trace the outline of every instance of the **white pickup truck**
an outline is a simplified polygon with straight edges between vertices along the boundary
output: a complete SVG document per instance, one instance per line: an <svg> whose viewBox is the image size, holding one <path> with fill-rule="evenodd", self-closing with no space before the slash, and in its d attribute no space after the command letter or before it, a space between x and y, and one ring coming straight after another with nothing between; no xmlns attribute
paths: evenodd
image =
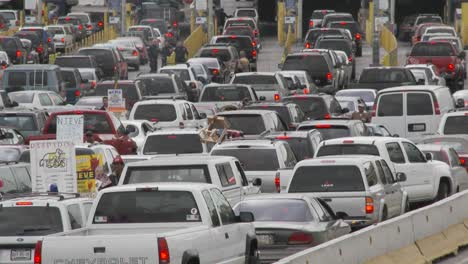
<svg viewBox="0 0 468 264"><path fill-rule="evenodd" d="M37 243L34 258L36 264L95 263L123 263L146 264L181 263L185 264L206 263L258 263L257 241L253 224L253 214L245 213L237 217L226 199L215 185L190 183L161 183L159 184L141 184L118 186L102 190L98 195L91 209L86 227L75 231L60 233L45 237Z"/></svg>

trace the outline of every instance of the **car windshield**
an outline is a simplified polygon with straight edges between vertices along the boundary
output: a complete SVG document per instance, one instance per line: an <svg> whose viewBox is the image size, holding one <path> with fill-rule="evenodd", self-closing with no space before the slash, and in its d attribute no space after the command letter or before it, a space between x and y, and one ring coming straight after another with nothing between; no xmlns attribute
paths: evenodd
<svg viewBox="0 0 468 264"><path fill-rule="evenodd" d="M169 154L182 154L199 153L203 153L203 146L201 142L200 136L197 134L168 134L164 135L154 135L148 136L144 145L143 152L144 155Z"/></svg>
<svg viewBox="0 0 468 264"><path fill-rule="evenodd" d="M153 122L168 122L176 120L177 116L176 110L173 104L142 104L137 106L134 115L134 120L147 120Z"/></svg>
<svg viewBox="0 0 468 264"><path fill-rule="evenodd" d="M222 115L229 124L231 129L242 131L246 135L258 135L262 133L266 130L265 126L264 121L261 115L254 115L256 114L248 115L242 115L236 114L232 115L226 114ZM220 126L216 128L222 129Z"/></svg>
<svg viewBox="0 0 468 264"><path fill-rule="evenodd" d="M244 170L249 171L276 171L279 167L278 159L277 154L275 149L258 149L248 147L244 148L240 148L224 149L225 148L214 149L211 153L211 155L218 156L229 156L236 157L240 161L242 165ZM262 157L261 159L257 157Z"/></svg>
<svg viewBox="0 0 468 264"><path fill-rule="evenodd" d="M16 148L15 148L4 147L0 148L0 161L3 162L14 162L18 161L21 154L21 153L20 149Z"/></svg>
<svg viewBox="0 0 468 264"><path fill-rule="evenodd" d="M357 166L349 165L344 165L340 166L336 165L332 165L328 166L302 166L297 168L291 180L288 192L290 193L313 192L353 192L364 191L365 187L360 170Z"/></svg>
<svg viewBox="0 0 468 264"><path fill-rule="evenodd" d="M26 115L8 114L4 113L6 114L0 114L0 126L12 127L17 129L20 131L36 131L38 130L36 124L32 115Z"/></svg>
<svg viewBox="0 0 468 264"><path fill-rule="evenodd" d="M294 97L284 98L283 101L286 102L291 102L297 104L300 108L306 117L313 119L322 118L328 113L328 108L325 102L322 98L318 97L306 97L296 96L298 97Z"/></svg>
<svg viewBox="0 0 468 264"><path fill-rule="evenodd" d="M292 56L288 56L285 61L283 65L282 70L300 70L307 71L312 77L317 73L328 72L329 70L328 64L324 56L318 55L294 55Z"/></svg>
<svg viewBox="0 0 468 264"><path fill-rule="evenodd" d="M13 93L9 93L8 96L12 102L13 101L19 103L27 104L33 102L34 94L35 93L29 93L15 92L11 92Z"/></svg>
<svg viewBox="0 0 468 264"><path fill-rule="evenodd" d="M55 64L61 67L65 67L82 68L94 68L94 67L91 62L91 59L87 57L59 57L55 59Z"/></svg>
<svg viewBox="0 0 468 264"><path fill-rule="evenodd" d="M238 10L237 13L237 17L254 17L252 18L256 17L256 13L255 10L252 10L245 9L241 10Z"/></svg>
<svg viewBox="0 0 468 264"><path fill-rule="evenodd" d="M188 182L207 183L211 183L211 180L208 168L206 165L178 165L174 166L156 166L142 167L138 166L134 167L128 167L124 180L124 184L148 183L169 182Z"/></svg>
<svg viewBox="0 0 468 264"><path fill-rule="evenodd" d="M111 124L107 119L105 114L99 114L85 113L84 115L83 113L84 119L83 132L92 131L93 133L102 134L113 134L113 132ZM54 115L51 120L49 125L47 129L47 133L50 134L55 134L56 132L56 123L57 115Z"/></svg>
<svg viewBox="0 0 468 264"><path fill-rule="evenodd" d="M249 212L253 213L255 221L264 222L307 222L314 221L307 204L304 200L294 199L259 199L257 200L249 200L243 201L237 205L234 210L237 215L240 212Z"/></svg>
<svg viewBox="0 0 468 264"><path fill-rule="evenodd" d="M141 82L144 89L148 93L147 95L151 96L155 96L159 94L170 94L177 93L176 89L174 86L172 79L168 77L147 77L139 79Z"/></svg>
<svg viewBox="0 0 468 264"><path fill-rule="evenodd" d="M444 127L444 134L450 135L453 134L467 134L468 128L468 116L451 116L447 117Z"/></svg>
<svg viewBox="0 0 468 264"><path fill-rule="evenodd" d="M414 76L408 70L400 69L379 69L365 69L361 75L358 83L377 83L381 82L388 83L398 83L411 82L415 82Z"/></svg>
<svg viewBox="0 0 468 264"><path fill-rule="evenodd" d="M318 157L326 156L349 155L366 155L379 156L379 151L375 145L361 144L343 144L341 145L325 145L321 147L318 151L316 155Z"/></svg>
<svg viewBox="0 0 468 264"><path fill-rule="evenodd" d="M161 69L160 71L161 73L174 74L178 76L182 81L191 81L190 75L188 69Z"/></svg>
<svg viewBox="0 0 468 264"><path fill-rule="evenodd" d="M118 86L119 89L122 89L123 97L127 100L129 100L135 102L139 100L140 98L138 97L137 86L133 83L129 84L125 84L119 83ZM111 89L115 89L115 87L114 83L110 84L100 84L98 83L95 89L95 95L100 96L108 96L108 90Z"/></svg>
<svg viewBox="0 0 468 264"><path fill-rule="evenodd" d="M92 220L94 224L142 223L162 223L185 222L201 222L202 220L196 203L192 193L185 191L167 191L155 189L154 191L143 190L139 191L137 187L137 191L121 192L111 192L102 195L96 208L95 214Z"/></svg>
<svg viewBox="0 0 468 264"><path fill-rule="evenodd" d="M314 156L314 150L312 146L306 138L293 137L285 136L279 136L275 138L277 139L275 140L281 140L287 142L291 148L294 153L296 158L298 161L311 158Z"/></svg>
<svg viewBox="0 0 468 264"><path fill-rule="evenodd" d="M16 237L17 236L42 236L62 232L63 230L62 218L60 211L57 207L43 206L25 206L5 207L4 205L0 211L0 236Z"/></svg>
<svg viewBox="0 0 468 264"><path fill-rule="evenodd" d="M451 56L456 56L455 52L450 43L438 42L420 42L415 45L412 50L410 56L440 56L444 57Z"/></svg>
<svg viewBox="0 0 468 264"><path fill-rule="evenodd" d="M252 99L250 95L249 91L247 87L239 86L240 87L234 86L227 86L215 87L206 87L204 90L200 102L207 102L230 101L241 101L247 98L247 99L251 100Z"/></svg>
<svg viewBox="0 0 468 264"><path fill-rule="evenodd" d="M324 140L347 137L351 136L350 131L350 129L346 126L326 125L320 125L316 124L318 125L303 126L298 129L298 130L302 131L306 131L314 129L317 129L321 134Z"/></svg>
<svg viewBox="0 0 468 264"><path fill-rule="evenodd" d="M373 103L375 99L375 93L374 93L370 91L360 91L350 90L344 89L346 90L341 90L336 93L336 96L342 96L359 97L365 101L367 103Z"/></svg>

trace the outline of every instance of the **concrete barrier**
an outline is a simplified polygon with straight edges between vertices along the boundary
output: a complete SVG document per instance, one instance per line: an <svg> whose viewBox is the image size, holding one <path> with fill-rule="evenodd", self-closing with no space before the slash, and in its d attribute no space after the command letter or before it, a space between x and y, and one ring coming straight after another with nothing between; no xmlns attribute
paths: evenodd
<svg viewBox="0 0 468 264"><path fill-rule="evenodd" d="M329 264L354 263L382 264L409 263L407 264L429 263L448 254L456 254L459 247L468 245L468 211L465 206L468 202L468 190L444 200L384 222L377 224L309 249L303 251L283 259L276 263L284 264L288 263L301 264L325 263Z"/></svg>

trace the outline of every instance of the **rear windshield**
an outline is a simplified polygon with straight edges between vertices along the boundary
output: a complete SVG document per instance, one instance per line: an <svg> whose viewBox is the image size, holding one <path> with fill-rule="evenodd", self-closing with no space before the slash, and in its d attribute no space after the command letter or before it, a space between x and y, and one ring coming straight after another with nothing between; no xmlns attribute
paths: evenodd
<svg viewBox="0 0 468 264"><path fill-rule="evenodd" d="M173 135L170 134L166 135L156 135L148 136L145 143L143 151L143 155L169 154L180 154L199 153L203 153L203 146L201 142L200 136L197 134L179 134Z"/></svg>
<svg viewBox="0 0 468 264"><path fill-rule="evenodd" d="M317 129L321 134L324 140L347 137L351 136L349 127L343 126L338 126L332 125L334 126L322 125L312 125L310 126L304 126L299 128L298 130L305 131L303 130L309 131L307 130Z"/></svg>
<svg viewBox="0 0 468 264"><path fill-rule="evenodd" d="M229 101L241 101L246 98L250 100L252 99L249 92L248 88L242 86L238 87L234 86L224 86L220 87L206 87L204 90L200 102L206 102Z"/></svg>
<svg viewBox="0 0 468 264"><path fill-rule="evenodd" d="M241 19L237 20L231 20L226 23L225 27L238 26L246 25L252 27L250 28L255 29L256 27L255 22L249 19Z"/></svg>
<svg viewBox="0 0 468 264"><path fill-rule="evenodd" d="M325 116L328 112L328 108L325 102L322 98L318 97L304 97L298 96L296 97L292 97L283 99L284 102L291 102L297 104L303 112L306 117L313 119L321 118Z"/></svg>
<svg viewBox="0 0 468 264"><path fill-rule="evenodd" d="M15 34L15 36L21 39L26 39L31 41L32 45L32 47L37 47L40 43L40 38L35 33L31 34L23 32L19 32Z"/></svg>
<svg viewBox="0 0 468 264"><path fill-rule="evenodd" d="M150 78L145 78L139 79L141 82L144 89L148 94L146 95L152 96L159 95L157 94L177 93L172 80L171 78L163 77L162 78L156 77L153 78L149 77Z"/></svg>
<svg viewBox="0 0 468 264"><path fill-rule="evenodd" d="M211 180L208 168L206 165L179 165L175 166L162 166L140 167L128 167L124 180L124 184L146 183L165 182L188 182L207 183L211 183Z"/></svg>
<svg viewBox="0 0 468 264"><path fill-rule="evenodd" d="M379 151L375 145L359 144L345 144L341 145L325 145L320 148L317 153L317 157L327 156L344 155L366 155L379 156Z"/></svg>
<svg viewBox="0 0 468 264"><path fill-rule="evenodd" d="M420 42L415 45L412 50L410 56L456 56L455 52L451 44L449 43L442 43L424 42Z"/></svg>
<svg viewBox="0 0 468 264"><path fill-rule="evenodd" d="M401 69L365 69L361 75L359 81L361 83L379 83L377 82L392 83L415 82L414 77L409 70Z"/></svg>
<svg viewBox="0 0 468 264"><path fill-rule="evenodd" d="M448 116L446 120L444 127L444 134L450 135L453 134L467 134L468 128L468 116Z"/></svg>
<svg viewBox="0 0 468 264"><path fill-rule="evenodd" d="M439 17L419 17L417 20L417 24L420 25L418 24L433 23L443 23L442 19Z"/></svg>
<svg viewBox="0 0 468 264"><path fill-rule="evenodd" d="M256 13L255 10L238 10L237 13L237 17L256 17Z"/></svg>
<svg viewBox="0 0 468 264"><path fill-rule="evenodd" d="M95 56L97 64L102 67L109 68L113 68L116 63L114 60L114 57L112 51L104 49L87 49L85 50L81 50L80 49L79 54L84 55L91 55Z"/></svg>
<svg viewBox="0 0 468 264"><path fill-rule="evenodd" d="M338 29L330 29L326 28L328 29L320 29L310 30L307 36L306 37L306 41L313 42L315 42L320 36L325 35L339 35L339 36L343 35L341 31Z"/></svg>
<svg viewBox="0 0 468 264"><path fill-rule="evenodd" d="M216 39L216 43L227 43L235 47L238 51L239 52L242 50L248 52L246 51L251 51L253 48L250 38L244 37L219 37Z"/></svg>
<svg viewBox="0 0 468 264"><path fill-rule="evenodd" d="M9 93L8 96L12 102L13 101L19 103L25 103L23 104L31 103L33 102L34 94L32 93L23 93L19 92L21 93Z"/></svg>
<svg viewBox="0 0 468 264"><path fill-rule="evenodd" d="M84 124L83 126L84 132L89 131L91 131L98 134L113 134L112 126L111 125L104 114L95 114L87 113L82 115L84 115ZM47 129L47 133L50 134L55 134L56 132L56 123L57 115L54 115L51 120L49 125Z"/></svg>
<svg viewBox="0 0 468 264"><path fill-rule="evenodd" d="M130 223L157 223L180 222L201 222L202 220L196 203L192 193L185 191L164 191L156 190L154 191L111 192L102 195L97 206L95 214L93 218L93 224L107 224Z"/></svg>
<svg viewBox="0 0 468 264"><path fill-rule="evenodd" d="M265 126L264 121L261 115L241 115L235 114L237 115L222 115L229 124L231 129L242 131L245 135L257 135L262 133L266 130Z"/></svg>
<svg viewBox="0 0 468 264"><path fill-rule="evenodd" d="M329 67L327 61L323 56L317 55L295 55L293 56L288 56L285 61L282 68L283 71L288 70L300 70L307 71L310 75L314 75L314 73L318 73L329 72Z"/></svg>
<svg viewBox="0 0 468 264"><path fill-rule="evenodd" d="M14 115L4 114L0 114L0 126L12 127L17 129L21 131L37 131L38 129L32 115L20 115L12 114Z"/></svg>
<svg viewBox="0 0 468 264"><path fill-rule="evenodd" d="M220 60L224 62L231 60L231 56L228 50L226 49L218 49L214 48L216 49L203 49L199 55L198 57L199 57L218 58Z"/></svg>
<svg viewBox="0 0 468 264"><path fill-rule="evenodd" d="M351 22L337 22L339 23L334 23L329 26L332 28L338 28L347 29L352 33L350 34L354 35L358 33L361 31L357 23Z"/></svg>
<svg viewBox="0 0 468 264"><path fill-rule="evenodd" d="M239 76L235 76L235 77L232 83L237 84L245 84L254 85L261 84L272 85L276 85L279 83L274 75L258 75L254 74L256 75Z"/></svg>
<svg viewBox="0 0 468 264"><path fill-rule="evenodd" d="M57 24L65 24L80 25L81 23L81 21L80 20L75 18L76 19L68 18L59 18L57 22Z"/></svg>
<svg viewBox="0 0 468 264"><path fill-rule="evenodd" d="M65 67L84 68L91 68L95 67L92 64L90 59L86 57L59 57L55 59L55 64L61 67Z"/></svg>
<svg viewBox="0 0 468 264"><path fill-rule="evenodd" d="M253 32L252 31L249 27L233 27L225 30L224 34L229 35L240 35L253 36Z"/></svg>
<svg viewBox="0 0 468 264"><path fill-rule="evenodd" d="M189 81L191 80L190 76L189 71L188 69L162 69L161 68L160 73L174 74L178 76L182 81Z"/></svg>
<svg viewBox="0 0 468 264"><path fill-rule="evenodd" d="M153 122L168 122L176 120L177 116L176 110L173 104L150 104L144 105L142 104L137 107L134 114L134 120L147 120Z"/></svg>
<svg viewBox="0 0 468 264"><path fill-rule="evenodd" d="M326 17L324 22L326 22L325 26L330 25L331 22L340 22L342 21L351 22L353 21L353 17L348 16L344 16L340 15L341 16L334 15L332 16Z"/></svg>
<svg viewBox="0 0 468 264"><path fill-rule="evenodd" d="M426 30L425 34L432 34L436 33L447 34L453 35L454 33L453 29L449 28L430 28Z"/></svg>
<svg viewBox="0 0 468 264"><path fill-rule="evenodd" d="M290 193L310 192L349 192L364 191L365 187L361 173L357 166L347 165L343 166L302 166L297 169L291 180L289 190Z"/></svg>
<svg viewBox="0 0 468 264"><path fill-rule="evenodd" d="M118 84L118 89L122 89L123 97L128 101L138 101L140 98L138 96L137 88L135 84ZM96 88L95 89L95 95L98 96L108 96L108 90L110 89L114 89L114 84L97 84Z"/></svg>
<svg viewBox="0 0 468 264"><path fill-rule="evenodd" d="M60 211L57 207L50 207L28 206L21 207L3 207L0 211L0 236L41 236L61 232L63 231L62 219Z"/></svg>
<svg viewBox="0 0 468 264"><path fill-rule="evenodd" d="M4 19L5 17L5 20L16 20L15 14L12 12L8 12L2 11L0 14Z"/></svg>
<svg viewBox="0 0 468 264"><path fill-rule="evenodd" d="M297 199L260 199L258 200L250 200L244 201L237 205L235 209L235 213L238 214L238 212L250 212L254 214L254 219L261 222L265 221L270 222L270 221L289 222L306 222L313 221L313 217L310 213L310 209L305 201Z"/></svg>
<svg viewBox="0 0 468 264"><path fill-rule="evenodd" d="M322 40L318 42L317 41L316 48L322 49L326 49L344 51L347 55L348 57L352 55L352 49L351 45L348 41L344 40Z"/></svg>
<svg viewBox="0 0 468 264"><path fill-rule="evenodd" d="M46 29L49 34L53 36L57 34L60 35L66 34L65 33L65 32L63 28L59 27L50 27Z"/></svg>
<svg viewBox="0 0 468 264"><path fill-rule="evenodd" d="M211 155L216 156L229 156L236 157L241 163L245 171L276 171L279 167L278 159L277 154L275 149L264 149L242 148L238 148L236 149L216 149L211 152ZM262 157L261 159L257 157Z"/></svg>
<svg viewBox="0 0 468 264"><path fill-rule="evenodd" d="M359 97L365 101L366 103L369 102L369 103L374 102L375 98L375 94L372 92L360 91L346 90L342 90L338 92L337 92L336 96L344 96L344 97L348 96L355 97Z"/></svg>
<svg viewBox="0 0 468 264"><path fill-rule="evenodd" d="M244 108L247 109L252 109L265 110L269 110L277 112L280 117L285 123L289 124L291 121L291 115L289 111L287 106L282 106L262 105L254 105L252 106L248 106Z"/></svg>
<svg viewBox="0 0 468 264"><path fill-rule="evenodd" d="M288 143L295 155L297 160L301 160L308 159L313 157L315 152L312 146L306 138L294 138L290 137L290 138L281 137L277 138L279 140L283 140L281 141L289 142Z"/></svg>
<svg viewBox="0 0 468 264"><path fill-rule="evenodd" d="M3 162L15 162L19 160L21 154L21 150L17 148L13 148L4 147L0 148L0 161ZM22 187L26 187L28 186L24 186Z"/></svg>

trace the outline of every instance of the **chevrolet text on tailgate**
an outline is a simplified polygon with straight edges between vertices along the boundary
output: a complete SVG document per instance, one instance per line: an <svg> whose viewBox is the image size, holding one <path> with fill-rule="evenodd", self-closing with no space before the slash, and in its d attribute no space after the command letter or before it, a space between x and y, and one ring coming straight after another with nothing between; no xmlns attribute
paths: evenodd
<svg viewBox="0 0 468 264"><path fill-rule="evenodd" d="M172 263L258 263L257 241L252 223L254 216L249 212L236 217L230 205L216 185L191 183L160 183L158 184L133 184L104 189L98 195L91 209L86 227L73 231L47 236L37 242L34 254L34 264L96 263L135 264Z"/></svg>

